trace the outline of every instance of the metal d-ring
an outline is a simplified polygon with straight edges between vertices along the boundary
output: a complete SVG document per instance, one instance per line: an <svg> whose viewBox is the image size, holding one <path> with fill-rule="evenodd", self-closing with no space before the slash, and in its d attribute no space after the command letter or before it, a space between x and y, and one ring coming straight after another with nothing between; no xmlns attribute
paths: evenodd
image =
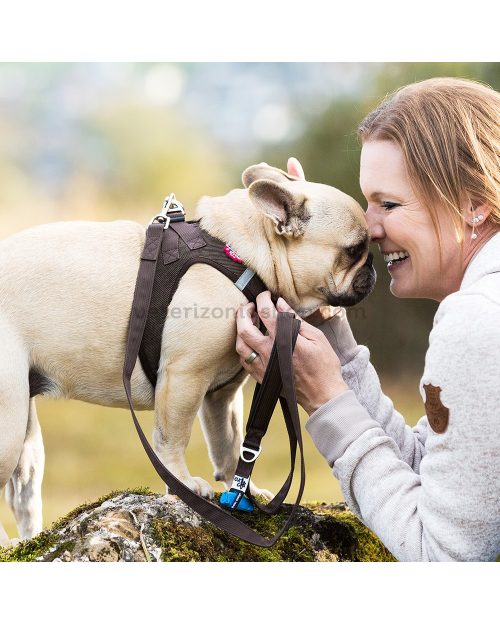
<svg viewBox="0 0 500 625"><path fill-rule="evenodd" d="M164 225L164 229L167 229L169 227L170 219L169 213L178 212L185 216L185 210L182 204L176 198L174 193L172 193L165 198L163 204L161 212L154 216L150 223L159 223Z"/></svg>
<svg viewBox="0 0 500 625"><path fill-rule="evenodd" d="M242 443L240 447L240 458L245 462L255 462L255 461L260 454L262 450L262 446L257 450L251 448L245 447L243 443ZM244 457L244 453L250 454L252 457L248 459Z"/></svg>

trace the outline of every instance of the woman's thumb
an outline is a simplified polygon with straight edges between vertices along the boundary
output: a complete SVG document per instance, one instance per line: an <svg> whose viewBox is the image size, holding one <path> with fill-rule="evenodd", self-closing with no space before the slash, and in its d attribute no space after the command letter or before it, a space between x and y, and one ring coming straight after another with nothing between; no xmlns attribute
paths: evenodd
<svg viewBox="0 0 500 625"><path fill-rule="evenodd" d="M317 337L317 329L313 326L301 318L286 302L283 298L279 297L276 303L276 307L279 312L290 312L294 313L295 317L301 321L299 334L305 338L310 339Z"/></svg>
<svg viewBox="0 0 500 625"><path fill-rule="evenodd" d="M279 297L276 303L276 307L279 312L290 312L294 313L295 316L302 321L301 317L292 309L282 297Z"/></svg>

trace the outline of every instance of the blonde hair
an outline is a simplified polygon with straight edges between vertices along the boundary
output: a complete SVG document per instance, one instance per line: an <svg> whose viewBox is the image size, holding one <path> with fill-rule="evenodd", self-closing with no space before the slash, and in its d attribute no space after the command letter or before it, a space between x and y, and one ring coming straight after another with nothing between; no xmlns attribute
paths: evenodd
<svg viewBox="0 0 500 625"><path fill-rule="evenodd" d="M441 252L441 239L435 210L447 210L454 223L458 241L463 245L465 221L461 208L468 195L474 207L485 203L493 208L488 218L490 222L500 229L500 94L488 86L471 80L447 78L434 78L405 86L385 98L377 108L367 115L358 128L358 135L362 143L371 140L387 140L395 142L402 150L410 182L416 196L429 212L437 235L439 248Z"/></svg>

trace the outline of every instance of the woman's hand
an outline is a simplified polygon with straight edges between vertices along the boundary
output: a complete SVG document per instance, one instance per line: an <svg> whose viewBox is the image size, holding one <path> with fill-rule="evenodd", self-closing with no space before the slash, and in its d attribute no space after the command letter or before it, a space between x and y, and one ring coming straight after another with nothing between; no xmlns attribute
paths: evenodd
<svg viewBox="0 0 500 625"><path fill-rule="evenodd" d="M328 341L322 332L302 319L301 325L292 358L293 362L297 401L310 415L323 404L346 391L348 387L341 376L340 362ZM275 309L269 290L257 295L257 310L252 302L240 307L237 316L237 333L236 350L240 357L240 363L244 368L257 382L261 383L267 366L276 334L277 312L294 312L283 299L279 298ZM256 326L258 314L268 331L268 335L264 335ZM259 355L250 364L245 361L253 350Z"/></svg>

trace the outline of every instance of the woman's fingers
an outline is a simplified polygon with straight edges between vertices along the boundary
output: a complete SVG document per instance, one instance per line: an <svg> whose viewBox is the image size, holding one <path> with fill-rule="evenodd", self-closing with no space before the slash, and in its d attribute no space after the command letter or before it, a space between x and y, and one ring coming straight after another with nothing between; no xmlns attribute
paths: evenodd
<svg viewBox="0 0 500 625"><path fill-rule="evenodd" d="M253 303L250 303L245 305L241 306L236 317L237 325L237 332L238 336L237 343L237 352L246 357L250 354L244 354L239 351L238 347L247 346L252 350L259 352L259 350L266 341L266 337L262 333L254 324L252 318L252 311L255 307Z"/></svg>
<svg viewBox="0 0 500 625"><path fill-rule="evenodd" d="M318 330L312 325L302 319L287 303L284 299L280 297L277 301L277 310L280 312L293 312L297 318L301 320L301 322L299 334L305 338L310 340L318 338L318 332L322 334L320 330Z"/></svg>
<svg viewBox="0 0 500 625"><path fill-rule="evenodd" d="M268 331L269 336L274 339L276 333L277 311L272 301L270 291L265 291L257 295L256 301L257 305L257 312L259 317Z"/></svg>
<svg viewBox="0 0 500 625"><path fill-rule="evenodd" d="M277 303L276 307L279 312L290 312L294 313L295 316L302 321L302 319L289 305L282 297L278 297Z"/></svg>
<svg viewBox="0 0 500 625"><path fill-rule="evenodd" d="M266 354L276 335L277 316L278 312L291 312L301 321L300 330L300 336L309 340L316 340L322 335L321 331L305 321L293 310L283 298L279 297L275 308L269 291L265 291L256 296L257 312L253 303L249 303L240 307L237 316L237 335L236 350L238 354L244 358L248 357L253 350L260 354ZM268 336L264 335L257 326L259 317L268 331Z"/></svg>
<svg viewBox="0 0 500 625"><path fill-rule="evenodd" d="M237 328L236 351L240 357L240 364L257 382L261 383L266 369L272 344L270 337L264 335L256 326L258 322L258 318L253 302L245 305L241 306L236 317L237 323ZM258 356L249 363L245 360L250 356L253 350Z"/></svg>

